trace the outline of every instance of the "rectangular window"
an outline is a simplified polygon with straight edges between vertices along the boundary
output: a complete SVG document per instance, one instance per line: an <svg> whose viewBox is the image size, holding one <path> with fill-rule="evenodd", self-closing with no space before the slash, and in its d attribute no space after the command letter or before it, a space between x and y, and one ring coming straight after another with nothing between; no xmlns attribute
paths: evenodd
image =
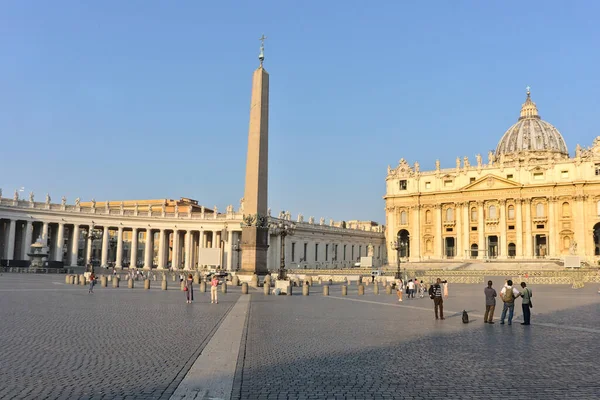
<svg viewBox="0 0 600 400"><path fill-rule="evenodd" d="M507 179L512 180L513 178L513 174L507 174L506 177Z"/></svg>
<svg viewBox="0 0 600 400"><path fill-rule="evenodd" d="M476 178L475 177L471 177L470 179L470 183L471 183L475 182Z"/></svg>
<svg viewBox="0 0 600 400"><path fill-rule="evenodd" d="M473 227L471 227L471 231L477 231L477 227L475 226Z"/></svg>
<svg viewBox="0 0 600 400"><path fill-rule="evenodd" d="M400 180L399 183L399 189L402 190L407 190L407 180Z"/></svg>
<svg viewBox="0 0 600 400"><path fill-rule="evenodd" d="M515 226L513 225L509 225L508 228L510 230L514 230L515 228Z"/></svg>
<svg viewBox="0 0 600 400"><path fill-rule="evenodd" d="M561 171L561 178L568 178L569 176L569 172L567 171Z"/></svg>
<svg viewBox="0 0 600 400"><path fill-rule="evenodd" d="M544 179L544 175L543 172L535 172L537 173L533 173L533 179L536 180L542 180Z"/></svg>
<svg viewBox="0 0 600 400"><path fill-rule="evenodd" d="M303 254L303 261L306 262L307 260L307 247L308 243L304 243Z"/></svg>
<svg viewBox="0 0 600 400"><path fill-rule="evenodd" d="M318 261L318 244L315 244L315 261Z"/></svg>
<svg viewBox="0 0 600 400"><path fill-rule="evenodd" d="M358 256L361 257L362 255L362 245L359 246Z"/></svg>
<svg viewBox="0 0 600 400"><path fill-rule="evenodd" d="M453 185L453 181L451 180L444 180L444 187L452 187Z"/></svg>
<svg viewBox="0 0 600 400"><path fill-rule="evenodd" d="M536 228L539 229L544 229L544 225L536 225Z"/></svg>
<svg viewBox="0 0 600 400"><path fill-rule="evenodd" d="M351 250L351 260L354 260L354 245L352 245Z"/></svg>
<svg viewBox="0 0 600 400"><path fill-rule="evenodd" d="M326 244L325 247L325 261L328 261L328 254L329 244Z"/></svg>
<svg viewBox="0 0 600 400"><path fill-rule="evenodd" d="M291 247L292 245L291 250L291 261L294 262L295 262L295 244L297 243L292 242Z"/></svg>
<svg viewBox="0 0 600 400"><path fill-rule="evenodd" d="M453 228L446 228L446 232L453 232Z"/></svg>
<svg viewBox="0 0 600 400"><path fill-rule="evenodd" d="M343 250L343 260L346 261L346 251L347 245L344 245Z"/></svg>
<svg viewBox="0 0 600 400"><path fill-rule="evenodd" d="M425 182L425 189L430 189L431 187L431 182Z"/></svg>
<svg viewBox="0 0 600 400"><path fill-rule="evenodd" d="M600 175L600 164L595 164L595 175L598 176Z"/></svg>

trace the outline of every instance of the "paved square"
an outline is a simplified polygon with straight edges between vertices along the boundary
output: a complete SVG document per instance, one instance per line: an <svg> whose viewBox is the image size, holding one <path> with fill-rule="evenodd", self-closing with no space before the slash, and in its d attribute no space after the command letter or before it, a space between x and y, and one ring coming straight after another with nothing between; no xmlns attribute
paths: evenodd
<svg viewBox="0 0 600 400"><path fill-rule="evenodd" d="M533 286L532 327L520 326L520 300L516 301L514 325L483 324L483 287L479 285L450 285L450 297L445 300L446 321L434 321L431 301L427 298L397 302L395 295L373 294L372 286L366 287L366 295L358 297L355 285L350 287L348 297L341 296L341 286L333 286L329 297L322 296L321 287L314 285L309 296L264 296L261 290L251 289L248 318L245 322L239 347L231 399L356 399L505 398L556 399L560 398L595 399L600 391L599 346L600 332L600 296L593 285L577 291L567 286ZM218 306L209 304L209 294L196 292L196 303L187 306L183 294L172 281L168 292L159 291L159 282L153 282L152 290L97 287L95 295L88 295L87 287L64 285L64 276L51 276L3 274L0 279L0 399L80 399L170 399L196 360L203 363L212 356L198 357L209 342L219 343L216 333L240 296L239 287L220 297ZM463 325L459 313L468 309L472 322ZM212 398L206 391L193 398ZM498 290L502 278L494 278ZM500 303L494 317L498 322Z"/></svg>

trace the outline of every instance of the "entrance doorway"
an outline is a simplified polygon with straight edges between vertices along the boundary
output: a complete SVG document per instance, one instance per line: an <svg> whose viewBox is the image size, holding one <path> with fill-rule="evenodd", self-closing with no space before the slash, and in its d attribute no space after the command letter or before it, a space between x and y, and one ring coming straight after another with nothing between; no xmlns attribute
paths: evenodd
<svg viewBox="0 0 600 400"><path fill-rule="evenodd" d="M600 256L600 223L598 223L594 225L593 230L594 250L594 255L596 256Z"/></svg>
<svg viewBox="0 0 600 400"><path fill-rule="evenodd" d="M509 243L508 246L508 257L511 258L515 258L516 256L516 245L513 243Z"/></svg>
<svg viewBox="0 0 600 400"><path fill-rule="evenodd" d="M488 236L488 257L492 259L494 259L498 257L498 236L492 235L494 236Z"/></svg>
<svg viewBox="0 0 600 400"><path fill-rule="evenodd" d="M547 242L547 240L546 235L540 234L536 235L535 236L535 256L538 258L545 258L548 253Z"/></svg>
<svg viewBox="0 0 600 400"><path fill-rule="evenodd" d="M446 257L450 259L454 257L455 255L455 238L453 237L446 237L444 242L445 246L445 251L444 253Z"/></svg>
<svg viewBox="0 0 600 400"><path fill-rule="evenodd" d="M478 245L476 244L472 244L470 248L470 256L472 259L476 259L478 256Z"/></svg>
<svg viewBox="0 0 600 400"><path fill-rule="evenodd" d="M409 232L405 229L403 229L399 231L397 236L398 240L399 247L399 256L402 258L406 258L410 257L410 237Z"/></svg>

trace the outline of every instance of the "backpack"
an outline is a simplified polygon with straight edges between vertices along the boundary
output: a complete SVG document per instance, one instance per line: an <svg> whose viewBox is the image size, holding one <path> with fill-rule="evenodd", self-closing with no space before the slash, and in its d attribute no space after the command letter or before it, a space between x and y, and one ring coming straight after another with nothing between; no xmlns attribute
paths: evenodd
<svg viewBox="0 0 600 400"><path fill-rule="evenodd" d="M465 323L469 323L469 319L468 314L466 311L467 310L463 310L462 317L462 322Z"/></svg>
<svg viewBox="0 0 600 400"><path fill-rule="evenodd" d="M435 297L434 285L430 285L429 289L428 290L429 297L432 299L436 298Z"/></svg>
<svg viewBox="0 0 600 400"><path fill-rule="evenodd" d="M506 303L513 303L515 298L514 299L514 295L512 287L510 288L507 287L503 296L503 301Z"/></svg>

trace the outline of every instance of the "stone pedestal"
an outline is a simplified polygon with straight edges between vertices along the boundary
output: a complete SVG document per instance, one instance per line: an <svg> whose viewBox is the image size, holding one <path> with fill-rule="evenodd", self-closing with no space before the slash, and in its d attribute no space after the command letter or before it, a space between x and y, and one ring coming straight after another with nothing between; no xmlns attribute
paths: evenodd
<svg viewBox="0 0 600 400"><path fill-rule="evenodd" d="M361 284L359 284L358 287L358 295L364 295L364 289L365 287Z"/></svg>
<svg viewBox="0 0 600 400"><path fill-rule="evenodd" d="M342 287L342 296L347 296L347 286L345 285L343 286Z"/></svg>
<svg viewBox="0 0 600 400"><path fill-rule="evenodd" d="M144 282L144 289L148 290L149 288L150 290L150 281L149 279L145 279Z"/></svg>
<svg viewBox="0 0 600 400"><path fill-rule="evenodd" d="M167 290L167 281L168 280L164 279L163 280L161 283L161 289L163 290Z"/></svg>
<svg viewBox="0 0 600 400"><path fill-rule="evenodd" d="M242 290L241 288L242 294L248 294L248 284L249 283L245 282L243 283L242 284Z"/></svg>
<svg viewBox="0 0 600 400"><path fill-rule="evenodd" d="M287 280L276 280L275 283L275 289L280 289L281 293L285 293L287 295L292 295L292 288L291 281Z"/></svg>
<svg viewBox="0 0 600 400"><path fill-rule="evenodd" d="M325 285L324 287L323 285L323 295L325 296L329 296L329 285Z"/></svg>
<svg viewBox="0 0 600 400"><path fill-rule="evenodd" d="M227 285L225 281L221 286L221 290L223 294L226 294L227 292Z"/></svg>
<svg viewBox="0 0 600 400"><path fill-rule="evenodd" d="M309 294L309 286L310 285L306 284L302 287L302 292L303 296L308 296Z"/></svg>

